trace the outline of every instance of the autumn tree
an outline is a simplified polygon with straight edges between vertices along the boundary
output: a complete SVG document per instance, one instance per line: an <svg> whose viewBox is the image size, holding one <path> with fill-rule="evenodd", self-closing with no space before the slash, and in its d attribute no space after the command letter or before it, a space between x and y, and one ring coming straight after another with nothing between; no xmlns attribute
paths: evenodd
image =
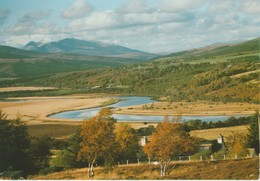
<svg viewBox="0 0 260 181"><path fill-rule="evenodd" d="M248 152L247 149L248 145L247 142L247 138L246 134L241 133L237 133L231 132L233 133L229 136L227 138L226 145L227 143L228 151L229 155L246 156L247 152Z"/></svg>
<svg viewBox="0 0 260 181"><path fill-rule="evenodd" d="M116 156L117 151L117 147L115 139L115 135L114 131L115 125L115 120L111 116L111 112L108 108L104 108L95 116L83 122L80 133L82 140L80 144L80 147L78 155L78 160L87 161L89 165L89 172L88 170L89 177L94 175L94 165L98 159L102 159L105 164L112 164Z"/></svg>
<svg viewBox="0 0 260 181"><path fill-rule="evenodd" d="M150 158L154 158L159 159L160 164L161 168L161 176L165 176L166 174L167 167L169 166L171 159L177 156L193 154L194 153L198 150L199 146L199 139L192 137L189 133L185 131L185 128L183 124L179 123L172 123L167 121L163 121L165 122L160 123L157 128L156 130L152 135L151 141L147 144L145 145L144 150L148 157Z"/></svg>
<svg viewBox="0 0 260 181"><path fill-rule="evenodd" d="M127 124L120 124L117 129L116 134L116 141L118 145L119 149L119 160L122 161L128 160L132 160L137 158L137 154L140 148L139 144L138 143L138 137L135 133L135 130L132 128Z"/></svg>

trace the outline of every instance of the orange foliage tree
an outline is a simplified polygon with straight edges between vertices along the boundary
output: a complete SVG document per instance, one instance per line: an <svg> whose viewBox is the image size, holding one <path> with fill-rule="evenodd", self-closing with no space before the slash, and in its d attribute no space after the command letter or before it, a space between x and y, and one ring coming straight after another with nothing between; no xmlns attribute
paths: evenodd
<svg viewBox="0 0 260 181"><path fill-rule="evenodd" d="M198 150L199 146L199 139L191 136L190 135L189 133L185 131L185 128L183 124L179 123L172 123L168 121L167 120L159 124L156 130L152 135L151 141L147 144L145 145L144 150L144 151L150 159L151 158L159 159L160 164L161 168L161 176L165 176L166 174L167 167L169 166L171 159L177 156L193 154L194 153Z"/></svg>
<svg viewBox="0 0 260 181"><path fill-rule="evenodd" d="M102 159L107 164L111 163L116 156L117 152L117 144L115 140L115 135L114 131L115 125L115 119L111 117L111 111L107 108L103 108L99 113L99 114L83 122L80 133L82 140L80 144L80 149L78 153L77 159L82 161L86 160L89 164L88 175L89 177L94 175L94 165L97 159Z"/></svg>
<svg viewBox="0 0 260 181"><path fill-rule="evenodd" d="M119 150L119 155L118 153L119 160L123 161L128 160L132 160L137 158L137 154L140 148L139 143L138 145L139 140L137 135L133 132L136 131L127 124L120 124L117 129L116 134L116 140L118 144Z"/></svg>

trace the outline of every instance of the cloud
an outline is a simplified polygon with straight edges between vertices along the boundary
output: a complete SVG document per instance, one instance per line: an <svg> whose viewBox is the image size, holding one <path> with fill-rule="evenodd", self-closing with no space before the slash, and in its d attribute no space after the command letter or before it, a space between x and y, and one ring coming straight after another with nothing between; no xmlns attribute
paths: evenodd
<svg viewBox="0 0 260 181"><path fill-rule="evenodd" d="M113 27L118 25L118 21L116 16L113 12L109 11L105 11L103 12L95 12L88 16L89 17L74 20L69 23L68 26L68 30L73 31L94 30L96 30L102 28L106 28Z"/></svg>
<svg viewBox="0 0 260 181"><path fill-rule="evenodd" d="M128 0L127 2L117 9L117 12L125 14L132 13L143 13L147 10L148 6L144 0Z"/></svg>
<svg viewBox="0 0 260 181"><path fill-rule="evenodd" d="M4 9L0 8L0 25L3 25L6 21L6 20L8 17L11 11L7 9Z"/></svg>
<svg viewBox="0 0 260 181"><path fill-rule="evenodd" d="M248 1L243 1L242 5L244 12L252 14L258 14L259 16L260 12L260 5L259 0L246 0Z"/></svg>
<svg viewBox="0 0 260 181"><path fill-rule="evenodd" d="M84 17L85 15L93 11L93 7L84 0L75 0L75 1L69 8L64 11L63 10L62 16L63 18L68 19L75 19Z"/></svg>
<svg viewBox="0 0 260 181"><path fill-rule="evenodd" d="M186 11L190 11L194 8L201 6L203 0L178 0L180 1L174 0L162 0L157 6L157 8L161 11L171 13L176 13Z"/></svg>
<svg viewBox="0 0 260 181"><path fill-rule="evenodd" d="M17 21L13 26L9 27L5 30L5 33L9 35L13 35L40 34L46 34L54 32L56 26L50 22L47 21L49 16L48 13L40 11L34 11L25 14L17 20Z"/></svg>

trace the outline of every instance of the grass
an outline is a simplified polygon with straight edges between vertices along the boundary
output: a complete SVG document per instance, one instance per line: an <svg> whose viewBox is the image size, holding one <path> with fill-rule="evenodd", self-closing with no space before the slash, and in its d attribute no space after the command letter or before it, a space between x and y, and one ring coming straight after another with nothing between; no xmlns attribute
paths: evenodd
<svg viewBox="0 0 260 181"><path fill-rule="evenodd" d="M27 125L28 127L29 134L32 136L39 137L47 135L51 137L58 138L62 138L67 137L75 133L78 128L80 127L80 122L79 125L71 124L58 124L51 123L53 124L47 124L31 125ZM243 125L241 126L237 126L222 128L218 128L199 130L194 130L190 132L192 136L195 136L209 140L217 139L220 133L221 134L225 137L226 137L232 134L232 132L241 133L247 134L247 127L249 126ZM144 125L140 123L131 123L133 124L128 124L135 129L142 127L148 126L149 125ZM156 127L157 124L154 123L153 125Z"/></svg>
<svg viewBox="0 0 260 181"><path fill-rule="evenodd" d="M53 138L62 138L67 137L74 134L79 127L79 125L58 124L41 124L39 125L28 125L28 131L31 136L35 137L39 137L46 136L46 135Z"/></svg>
<svg viewBox="0 0 260 181"><path fill-rule="evenodd" d="M194 136L195 136L209 140L217 139L220 133L221 134L225 137L226 137L232 134L232 132L241 133L247 134L247 125L243 125L241 126L237 126L221 128L206 129L202 130L195 130L191 131L191 135Z"/></svg>
<svg viewBox="0 0 260 181"><path fill-rule="evenodd" d="M257 179L259 178L259 158L254 159L238 160L221 161L207 162L177 163L170 165L167 176L163 177L159 177L160 171L160 165L128 165L130 166L123 165L115 168L110 172L103 168L97 168L95 172L96 176L89 179L94 180L92 179L99 180L101 179L106 180L117 180L130 179L130 180L137 179L148 180L159 179L165 179L169 180L173 179L175 180L179 179L184 180L188 179L191 180L196 179L196 180L200 179L204 180L215 179L215 180L222 179L230 180L235 179L240 179L244 180ZM43 180L56 179L62 180L67 179L78 179L83 180L87 179L87 168L70 170L51 174L45 176L41 176L31 177L35 180L39 179Z"/></svg>

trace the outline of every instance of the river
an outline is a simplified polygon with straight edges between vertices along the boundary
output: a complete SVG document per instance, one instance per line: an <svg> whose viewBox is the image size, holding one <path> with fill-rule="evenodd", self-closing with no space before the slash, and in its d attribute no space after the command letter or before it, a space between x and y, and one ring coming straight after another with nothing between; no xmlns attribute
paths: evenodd
<svg viewBox="0 0 260 181"><path fill-rule="evenodd" d="M63 112L52 115L48 117L54 118L73 119L81 121L85 118L88 118L97 115L97 114L103 107L97 107L99 108L94 108L78 110L68 111ZM160 116L138 115L116 114L111 115L118 121L116 122L162 122L164 118L164 116ZM120 99L120 101L119 102L105 107L121 108L122 107L139 105L144 104L149 104L157 101L155 101L148 97L144 97L133 96L129 97L115 97L116 99ZM179 121L184 122L190 120L199 119L203 121L209 122L210 121L214 122L219 121L223 121L229 118L231 116L181 116ZM168 118L173 119L171 116ZM239 116L234 116L237 117L241 117Z"/></svg>

